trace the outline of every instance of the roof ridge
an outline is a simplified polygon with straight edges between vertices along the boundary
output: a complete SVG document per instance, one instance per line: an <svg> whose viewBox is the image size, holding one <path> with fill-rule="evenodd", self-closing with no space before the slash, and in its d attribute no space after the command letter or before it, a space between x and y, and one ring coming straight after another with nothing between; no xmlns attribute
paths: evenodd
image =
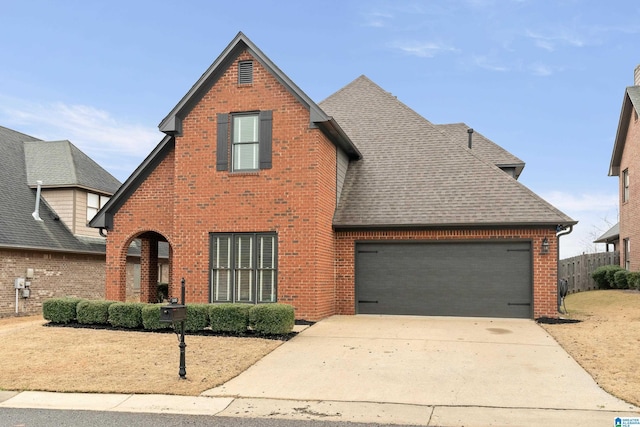
<svg viewBox="0 0 640 427"><path fill-rule="evenodd" d="M70 159L72 164L71 172L72 176L74 182L79 182L78 177L78 165L76 159L76 157L72 149L73 144L68 140L66 140L62 142L66 142L65 147L69 154Z"/></svg>
<svg viewBox="0 0 640 427"><path fill-rule="evenodd" d="M4 129L12 133L22 135L32 140L33 141L27 141L30 142L41 141L40 139L16 130L0 125L0 128ZM24 142L28 142L26 141L21 141Z"/></svg>

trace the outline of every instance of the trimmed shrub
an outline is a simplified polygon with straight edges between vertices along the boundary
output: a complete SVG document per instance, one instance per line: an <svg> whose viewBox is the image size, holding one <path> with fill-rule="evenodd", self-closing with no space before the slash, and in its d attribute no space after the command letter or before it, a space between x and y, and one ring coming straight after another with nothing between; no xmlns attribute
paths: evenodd
<svg viewBox="0 0 640 427"><path fill-rule="evenodd" d="M246 304L237 304L228 303L224 304L216 304L208 306L211 329L215 332L221 332L239 334L243 334L247 332L249 321L249 309L253 306Z"/></svg>
<svg viewBox="0 0 640 427"><path fill-rule="evenodd" d="M622 270L621 266L615 265L606 265L597 268L592 272L591 276L595 281L599 289L606 289L615 287L614 277L613 277L616 271Z"/></svg>
<svg viewBox="0 0 640 427"><path fill-rule="evenodd" d="M294 308L286 304L276 303L274 304L265 304L252 306L249 311L249 326L257 333L263 335L278 335L290 333L292 331L295 321Z"/></svg>
<svg viewBox="0 0 640 427"><path fill-rule="evenodd" d="M636 289L640 290L640 272L630 272L627 276L627 281L630 289Z"/></svg>
<svg viewBox="0 0 640 427"><path fill-rule="evenodd" d="M78 303L76 307L77 319L78 323L85 324L108 324L108 319L109 315L108 310L109 306L114 303L114 301L98 300L83 300Z"/></svg>
<svg viewBox="0 0 640 427"><path fill-rule="evenodd" d="M615 274L619 271L623 270L623 268L622 267L613 265L614 266L610 266L606 273L606 277L609 284L610 288L617 288L617 285L615 281Z"/></svg>
<svg viewBox="0 0 640 427"><path fill-rule="evenodd" d="M142 307L146 304L140 303L131 303L115 302L109 306L108 310L109 316L108 320L111 325L115 327L130 328L138 328L142 326Z"/></svg>
<svg viewBox="0 0 640 427"><path fill-rule="evenodd" d="M606 280L606 267L608 266L601 266L597 268L591 273L591 276L594 280L599 289L604 289L608 287L608 284Z"/></svg>
<svg viewBox="0 0 640 427"><path fill-rule="evenodd" d="M84 299L67 297L65 298L54 298L44 301L43 306L43 317L53 323L61 323L65 324L74 321L76 318L76 306Z"/></svg>
<svg viewBox="0 0 640 427"><path fill-rule="evenodd" d="M200 331L206 328L208 324L208 312L209 304L187 304L186 306L187 314L186 312L185 331L188 332L195 332Z"/></svg>
<svg viewBox="0 0 640 427"><path fill-rule="evenodd" d="M627 270L619 270L614 273L613 278L614 276L614 281L616 288L621 289L628 289L629 287L627 279L627 277L629 273Z"/></svg>
<svg viewBox="0 0 640 427"><path fill-rule="evenodd" d="M161 303L159 304L146 304L142 307L141 312L142 321L143 327L147 330L156 330L169 329L172 327L171 323L160 322L160 308L166 304Z"/></svg>

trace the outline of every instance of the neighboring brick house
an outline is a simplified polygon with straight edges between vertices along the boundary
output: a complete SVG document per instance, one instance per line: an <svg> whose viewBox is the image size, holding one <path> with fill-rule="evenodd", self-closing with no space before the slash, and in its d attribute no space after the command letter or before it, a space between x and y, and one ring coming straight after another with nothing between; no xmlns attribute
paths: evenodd
<svg viewBox="0 0 640 427"><path fill-rule="evenodd" d="M133 239L142 239L141 299L154 295L158 242L169 242L170 293L177 295L181 277L186 279L187 302L292 303L298 319L317 320L330 315L363 313L518 317L528 318L557 315L557 234L568 231L575 222L516 181L525 163L463 124L435 126L362 75L318 105L305 94L243 34L239 33L159 126L166 136L89 224L107 231L106 297L112 299L125 298L125 250Z"/></svg>
<svg viewBox="0 0 640 427"><path fill-rule="evenodd" d="M634 85L626 88L623 100L621 113L611 159L609 171L609 176L619 176L619 246L621 266L634 271L640 270L640 259L633 255L633 248L640 244L640 194L640 124L638 120L640 109L640 65L634 70Z"/></svg>
<svg viewBox="0 0 640 427"><path fill-rule="evenodd" d="M104 297L105 242L96 229L87 226L88 221L121 185L117 180L68 141L46 142L4 127L0 128L0 317L40 313L43 300L57 296L75 296L95 299ZM27 292L15 289L16 278L22 278L29 284ZM41 181L40 202L36 204L38 181Z"/></svg>

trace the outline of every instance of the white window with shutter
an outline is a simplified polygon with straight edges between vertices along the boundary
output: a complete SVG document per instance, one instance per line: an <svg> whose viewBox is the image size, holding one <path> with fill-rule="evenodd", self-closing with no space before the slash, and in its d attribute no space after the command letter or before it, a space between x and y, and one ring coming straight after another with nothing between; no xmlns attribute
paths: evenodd
<svg viewBox="0 0 640 427"><path fill-rule="evenodd" d="M232 150L233 166L233 171L256 170L259 168L258 160L259 162L259 117L257 113L250 115L238 115L233 117L233 146Z"/></svg>

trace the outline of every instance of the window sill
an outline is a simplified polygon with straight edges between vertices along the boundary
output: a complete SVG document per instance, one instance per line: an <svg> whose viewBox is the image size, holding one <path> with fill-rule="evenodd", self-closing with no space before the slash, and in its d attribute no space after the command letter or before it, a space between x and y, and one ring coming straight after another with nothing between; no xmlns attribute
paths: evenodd
<svg viewBox="0 0 640 427"><path fill-rule="evenodd" d="M233 171L228 173L229 176L258 176L260 173L260 171Z"/></svg>

